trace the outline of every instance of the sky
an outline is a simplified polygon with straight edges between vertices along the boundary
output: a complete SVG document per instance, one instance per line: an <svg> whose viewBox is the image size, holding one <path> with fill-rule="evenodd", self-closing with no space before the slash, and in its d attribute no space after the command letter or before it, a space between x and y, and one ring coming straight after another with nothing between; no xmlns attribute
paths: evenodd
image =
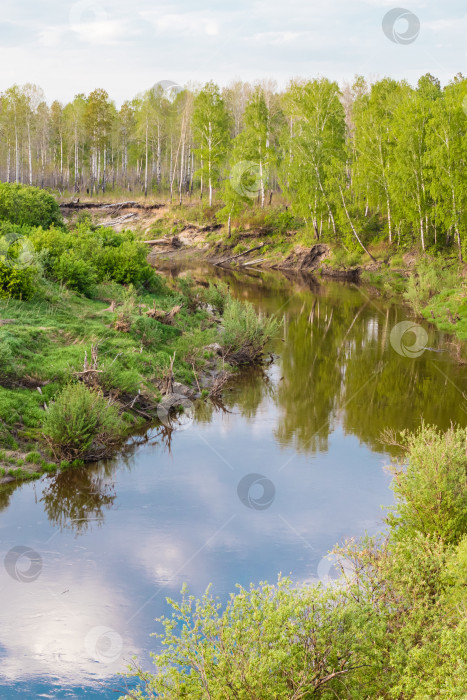
<svg viewBox="0 0 467 700"><path fill-rule="evenodd" d="M118 105L162 80L171 80L176 83L197 85L212 80L223 86L235 79L251 81L272 77L282 88L290 78L325 76L342 83L360 74L372 79L389 76L415 83L422 73L430 72L446 84L458 72L467 73L467 6L464 0L410 0L400 8L395 0L236 0L230 3L218 0L176 0L164 3L152 0L1 0L0 39L0 92L14 84L35 83L43 88L49 102L56 99L66 103L78 93L87 93L98 87L105 88Z"/></svg>

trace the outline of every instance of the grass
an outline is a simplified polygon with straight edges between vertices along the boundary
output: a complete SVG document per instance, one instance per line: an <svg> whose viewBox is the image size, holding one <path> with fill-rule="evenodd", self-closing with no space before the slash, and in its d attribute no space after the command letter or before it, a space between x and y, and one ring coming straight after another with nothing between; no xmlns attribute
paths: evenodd
<svg viewBox="0 0 467 700"><path fill-rule="evenodd" d="M101 285L98 289L99 298L90 299L50 284L44 299L25 301L10 299L0 301L0 318L9 322L0 326L0 446L4 450L26 450L20 457L27 465L36 464L46 457L41 469L47 472L51 457L41 442L46 411L58 397L63 387L78 376L74 373L82 371L85 357L91 358L92 348L97 350L100 384L106 393L111 392L118 402L125 403L128 396L134 398L139 392L156 403L160 395L156 383L176 353L174 374L176 380L192 384L194 377L192 363L195 358L198 369L203 363L202 348L217 339L215 325L204 310L191 313L184 307L176 318L174 326L167 326L145 315L143 306L168 310L184 300L181 291L163 286L159 294L133 293L132 301L126 308L130 323L128 333L115 330L115 320L122 307L117 306L115 313L109 310L109 298L118 300L115 287L120 289L120 301L130 293L119 285ZM142 419L136 412L124 411L120 430L125 433L141 425Z"/></svg>

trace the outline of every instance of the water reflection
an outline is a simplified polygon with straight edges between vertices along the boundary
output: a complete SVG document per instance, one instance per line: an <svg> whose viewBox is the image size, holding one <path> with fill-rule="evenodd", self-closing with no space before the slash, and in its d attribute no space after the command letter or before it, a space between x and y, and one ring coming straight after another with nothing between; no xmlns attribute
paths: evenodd
<svg viewBox="0 0 467 700"><path fill-rule="evenodd" d="M110 480L111 474L115 469L115 465L107 464L100 467L85 467L77 469L69 469L58 473L51 478L44 489L40 500L51 523L57 525L60 529L69 528L74 529L78 535L87 531L91 523L102 526L105 511L113 505L116 496L114 484Z"/></svg>

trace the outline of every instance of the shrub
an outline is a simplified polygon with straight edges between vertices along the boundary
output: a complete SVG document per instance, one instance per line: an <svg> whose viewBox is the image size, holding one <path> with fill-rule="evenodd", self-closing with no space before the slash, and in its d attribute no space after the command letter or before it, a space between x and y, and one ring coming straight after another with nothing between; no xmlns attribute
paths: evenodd
<svg viewBox="0 0 467 700"><path fill-rule="evenodd" d="M264 220L265 226L271 228L273 232L281 235L293 230L303 227L303 223L296 218L289 210L274 210L273 212L266 215Z"/></svg>
<svg viewBox="0 0 467 700"><path fill-rule="evenodd" d="M200 600L187 596L185 586L181 603L169 600L172 610L171 618L163 618L162 653L153 656L155 674L136 668L140 686L125 698L178 698L278 698L312 698L327 700L332 698L425 700L433 698L464 700L467 685L465 592L467 587L466 456L465 451L466 429L452 429L443 435L425 425L414 434L404 433L399 443L407 452L408 470L396 470L395 488L399 518L391 521L388 535L378 539L366 537L360 542L351 540L334 551L343 576L331 585L293 585L281 579L276 587L265 584L233 593L225 606L207 592ZM135 677L134 665L128 675Z"/></svg>
<svg viewBox="0 0 467 700"><path fill-rule="evenodd" d="M34 293L34 282L36 275L35 269L31 268L16 268L8 265L0 259L0 298L7 298L12 297L16 298L29 299Z"/></svg>
<svg viewBox="0 0 467 700"><path fill-rule="evenodd" d="M88 388L82 384L78 383L66 386L58 395L55 400L50 406L43 423L42 430L44 438L56 457L69 460L85 457L89 459L102 457L109 453L120 437L122 432L122 423L116 406L112 404L99 392Z"/></svg>
<svg viewBox="0 0 467 700"><path fill-rule="evenodd" d="M165 628L164 643L167 650L157 658L158 672L153 676L142 671L138 674L143 682L142 693L130 697L201 700L207 698L299 698L340 697L336 691L340 687L339 676L347 676L354 663L352 656L352 643L356 630L349 615L344 614L342 598L332 592L324 593L318 589L304 586L294 589L289 580L280 580L277 587L265 584L248 590L241 588L222 612L220 602L207 592L200 601L185 594L180 605L169 599L173 612L172 618L161 618ZM235 689L232 694L226 689Z"/></svg>
<svg viewBox="0 0 467 700"><path fill-rule="evenodd" d="M191 277L188 276L177 280L177 284L183 296L183 303L190 311L194 311L200 307L202 300L201 289Z"/></svg>
<svg viewBox="0 0 467 700"><path fill-rule="evenodd" d="M227 285L222 282L218 282L214 283L210 282L208 288L204 292L204 301L211 306L221 315L224 313L225 305L229 294Z"/></svg>
<svg viewBox="0 0 467 700"><path fill-rule="evenodd" d="M147 262L147 248L145 244L134 240L134 236L130 231L117 234L112 229L100 228L96 229L82 222L71 233L53 227L48 230L38 228L31 234L31 240L39 256L45 275L51 279L64 282L73 289L88 293L96 281L112 280L120 284L143 284L157 290L161 285L151 266ZM83 278L84 265L75 265L76 261L81 261L86 265L86 269L93 279L87 286Z"/></svg>
<svg viewBox="0 0 467 700"><path fill-rule="evenodd" d="M147 260L148 251L146 244L130 240L123 240L120 245L116 246L112 245L105 245L102 249L98 258L98 268L103 276L122 284L141 284L147 281L150 281L154 274L153 269L148 265Z"/></svg>
<svg viewBox="0 0 467 700"><path fill-rule="evenodd" d="M255 362L260 359L264 346L278 333L280 325L276 319L256 312L252 304L229 298L225 306L224 317L224 326L222 343L227 352L228 361L237 364L246 364Z"/></svg>
<svg viewBox="0 0 467 700"><path fill-rule="evenodd" d="M59 206L53 196L40 188L8 183L0 183L0 218L14 224L32 226L41 226L48 228L54 224L62 225L63 221Z"/></svg>
<svg viewBox="0 0 467 700"><path fill-rule="evenodd" d="M440 537L447 542L457 542L467 531L467 480L466 429L452 428L443 434L433 427L423 425L416 433L403 432L397 441L408 454L408 464L406 468L396 466L391 469L394 477L393 489L397 497L397 503L390 517L390 523L397 533L404 536L419 533Z"/></svg>
<svg viewBox="0 0 467 700"><path fill-rule="evenodd" d="M68 251L62 254L54 266L54 275L57 281L65 283L69 288L90 296L93 290L98 277L97 272L92 263L80 258L75 255L74 251Z"/></svg>

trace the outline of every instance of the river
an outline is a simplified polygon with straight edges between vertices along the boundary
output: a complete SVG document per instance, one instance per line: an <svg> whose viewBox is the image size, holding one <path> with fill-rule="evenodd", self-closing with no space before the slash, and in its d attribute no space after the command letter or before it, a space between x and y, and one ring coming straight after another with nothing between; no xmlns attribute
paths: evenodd
<svg viewBox="0 0 467 700"><path fill-rule="evenodd" d="M393 502L387 466L396 453L380 440L382 429L415 429L423 420L443 428L466 421L466 368L455 363L447 351L449 338L426 323L415 324L402 304L386 301L366 287L270 273L222 271L194 264L189 274L200 280L222 275L234 294L285 320L283 330L270 349L275 360L263 370L244 372L226 392L224 409L204 404L188 412L170 437L156 428L141 436L125 455L99 465L43 477L38 481L0 489L0 520L2 540L0 651L0 698L116 698L126 685L118 674L135 654L149 667L149 651L158 649L159 641L149 634L162 629L154 619L168 612L166 596L177 598L184 581L192 594L201 595L211 582L212 592L224 601L237 585L277 580L279 572L298 582L328 581L336 575L332 560L325 556L337 541L382 531L385 511ZM185 274L185 267L173 266L168 274Z"/></svg>

